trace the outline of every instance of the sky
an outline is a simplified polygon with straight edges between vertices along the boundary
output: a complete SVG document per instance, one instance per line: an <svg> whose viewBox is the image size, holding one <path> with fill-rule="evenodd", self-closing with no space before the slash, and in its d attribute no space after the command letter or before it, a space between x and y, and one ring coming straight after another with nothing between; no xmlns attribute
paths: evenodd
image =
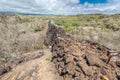
<svg viewBox="0 0 120 80"><path fill-rule="evenodd" d="M102 3L107 3L107 0L81 0L80 3L83 4L86 2L93 4Z"/></svg>
<svg viewBox="0 0 120 80"><path fill-rule="evenodd" d="M111 14L120 13L120 0L0 0L0 12L9 12L18 13L35 14L56 14L54 15L59 14L69 15L80 14L89 14L98 13Z"/></svg>

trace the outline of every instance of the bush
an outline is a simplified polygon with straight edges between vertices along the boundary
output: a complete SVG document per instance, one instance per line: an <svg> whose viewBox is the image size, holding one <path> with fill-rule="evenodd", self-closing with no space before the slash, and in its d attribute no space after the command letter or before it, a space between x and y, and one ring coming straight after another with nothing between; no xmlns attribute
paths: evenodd
<svg viewBox="0 0 120 80"><path fill-rule="evenodd" d="M62 25L64 25L65 21L61 19L56 19L55 21L55 25L56 24L61 26Z"/></svg>
<svg viewBox="0 0 120 80"><path fill-rule="evenodd" d="M0 57L0 62L6 61L5 60L5 58Z"/></svg>
<svg viewBox="0 0 120 80"><path fill-rule="evenodd" d="M77 21L73 21L72 24L72 26L80 26L80 23Z"/></svg>
<svg viewBox="0 0 120 80"><path fill-rule="evenodd" d="M72 32L72 34L78 34L79 32L79 30L75 29L73 29Z"/></svg>
<svg viewBox="0 0 120 80"><path fill-rule="evenodd" d="M46 59L46 60L50 61L51 60L51 56L47 56Z"/></svg>
<svg viewBox="0 0 120 80"><path fill-rule="evenodd" d="M105 24L105 28L115 31L116 31L120 30L120 26L117 25L112 23L107 23L109 24Z"/></svg>
<svg viewBox="0 0 120 80"><path fill-rule="evenodd" d="M71 31L75 28L71 26L66 26L65 25L64 30L69 31Z"/></svg>
<svg viewBox="0 0 120 80"><path fill-rule="evenodd" d="M34 32L38 32L42 30L41 29L38 25L34 30Z"/></svg>

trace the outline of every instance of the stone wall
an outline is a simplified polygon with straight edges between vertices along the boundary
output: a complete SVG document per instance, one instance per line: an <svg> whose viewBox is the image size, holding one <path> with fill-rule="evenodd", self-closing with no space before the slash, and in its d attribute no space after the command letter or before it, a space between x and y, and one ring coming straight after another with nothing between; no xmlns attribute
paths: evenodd
<svg viewBox="0 0 120 80"><path fill-rule="evenodd" d="M93 43L89 41L78 41L72 38L71 36L67 35L66 34L64 30L58 26L53 23L53 21L49 21L49 28L47 32L47 38L49 46L51 46L52 58L52 60L55 64L55 66L59 74L66 80L118 80L120 73L120 67L119 67L115 63L116 67L109 64L109 51L111 50L97 43Z"/></svg>

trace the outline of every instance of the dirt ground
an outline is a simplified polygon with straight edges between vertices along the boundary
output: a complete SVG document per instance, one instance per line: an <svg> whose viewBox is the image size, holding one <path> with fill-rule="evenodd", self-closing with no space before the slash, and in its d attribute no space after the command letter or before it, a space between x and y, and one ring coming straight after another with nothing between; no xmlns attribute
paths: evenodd
<svg viewBox="0 0 120 80"><path fill-rule="evenodd" d="M42 51L41 50L35 51L31 53L26 53L29 54L36 54L40 52L44 52L42 53L44 53L42 57L40 58L39 58L25 62L26 63L22 63L18 65L13 69L9 72L0 77L0 80L61 80L56 71L53 63L48 59L47 58L51 56L51 54L50 50L46 49L42 50Z"/></svg>
<svg viewBox="0 0 120 80"><path fill-rule="evenodd" d="M25 53L19 56L21 57L17 59L13 59L13 60L6 63L0 64L0 80L62 80L62 79L58 74L55 68L55 66L51 61L52 54L49 49L48 50L45 46L44 49L40 49L35 51L30 51L32 52ZM40 32L32 34L35 35L37 38L37 36L42 35L43 37L43 39L46 35L46 33L48 29L48 21L46 21L45 27Z"/></svg>

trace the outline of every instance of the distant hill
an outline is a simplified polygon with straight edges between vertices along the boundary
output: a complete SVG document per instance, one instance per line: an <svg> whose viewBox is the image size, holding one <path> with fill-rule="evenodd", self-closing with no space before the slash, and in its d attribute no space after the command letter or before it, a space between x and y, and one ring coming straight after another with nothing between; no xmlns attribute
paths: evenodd
<svg viewBox="0 0 120 80"><path fill-rule="evenodd" d="M53 16L55 14L46 14L48 13L44 14L32 13L27 13L17 12L5 11L0 11L0 14L15 14L28 15L34 15L47 16Z"/></svg>

